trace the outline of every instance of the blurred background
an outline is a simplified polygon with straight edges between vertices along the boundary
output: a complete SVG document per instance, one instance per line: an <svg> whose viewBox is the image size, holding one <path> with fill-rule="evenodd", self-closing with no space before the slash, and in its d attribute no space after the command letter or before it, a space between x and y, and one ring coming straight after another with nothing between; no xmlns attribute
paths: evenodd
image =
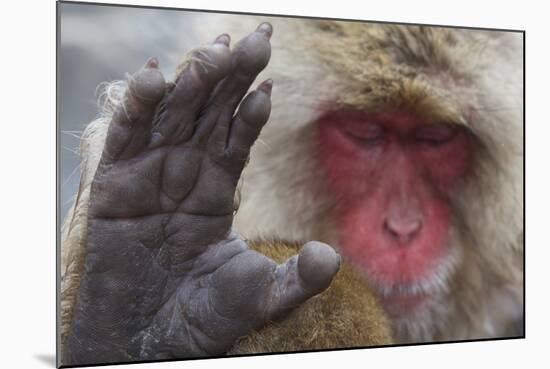
<svg viewBox="0 0 550 369"><path fill-rule="evenodd" d="M197 41L192 36L191 18L198 14L187 11L129 8L120 7L59 3L60 44L58 55L60 66L58 77L59 98L58 107L60 134L60 184L61 220L65 217L78 185L79 177L79 157L78 152L79 138L86 125L95 118L98 112L96 100L96 88L101 82L124 79L127 72L132 73L138 70L151 55L160 59L160 68L167 79L173 78L175 68L189 48L197 46Z"/></svg>

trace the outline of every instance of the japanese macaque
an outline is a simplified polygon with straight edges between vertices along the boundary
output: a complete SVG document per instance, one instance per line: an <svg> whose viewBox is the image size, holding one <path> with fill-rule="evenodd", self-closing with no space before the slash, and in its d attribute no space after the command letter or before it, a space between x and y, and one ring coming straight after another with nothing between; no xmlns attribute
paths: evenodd
<svg viewBox="0 0 550 369"><path fill-rule="evenodd" d="M523 335L523 217L522 37L516 33L318 20L259 19L242 16L205 15L197 18L197 32L216 41L193 51L177 70L175 81L166 83L154 57L126 81L109 84L104 93L102 116L87 127L82 140L82 176L75 204L63 225L61 335L63 365L265 352L516 336ZM239 38L253 21L260 26L234 46L226 33L215 38L212 26ZM262 82L246 95L257 75Z"/></svg>

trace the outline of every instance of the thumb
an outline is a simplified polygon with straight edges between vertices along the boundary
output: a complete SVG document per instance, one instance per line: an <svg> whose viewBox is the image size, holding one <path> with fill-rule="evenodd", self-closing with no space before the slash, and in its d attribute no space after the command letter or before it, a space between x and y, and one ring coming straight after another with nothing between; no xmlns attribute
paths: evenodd
<svg viewBox="0 0 550 369"><path fill-rule="evenodd" d="M275 286L273 294L271 297L272 303L268 312L268 319L275 319L286 313L308 299L328 288L340 266L340 257L333 248L326 244L316 241L312 241L305 244L298 255L293 256L284 263L277 266L275 273Z"/></svg>

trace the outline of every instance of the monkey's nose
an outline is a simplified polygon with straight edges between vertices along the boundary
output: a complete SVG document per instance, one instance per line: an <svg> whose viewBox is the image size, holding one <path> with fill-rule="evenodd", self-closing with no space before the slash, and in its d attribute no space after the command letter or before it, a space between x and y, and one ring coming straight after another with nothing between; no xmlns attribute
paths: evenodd
<svg viewBox="0 0 550 369"><path fill-rule="evenodd" d="M422 227L422 219L418 217L408 218L394 217L390 217L385 220L384 225L386 232L394 239L400 243L404 245L410 243L416 236L419 232Z"/></svg>

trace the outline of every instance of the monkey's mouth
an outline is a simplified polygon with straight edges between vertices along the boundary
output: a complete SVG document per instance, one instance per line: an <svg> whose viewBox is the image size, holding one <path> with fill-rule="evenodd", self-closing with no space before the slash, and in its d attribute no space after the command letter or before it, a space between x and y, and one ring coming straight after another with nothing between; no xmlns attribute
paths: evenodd
<svg viewBox="0 0 550 369"><path fill-rule="evenodd" d="M408 314L423 307L429 299L430 295L426 293L409 294L405 293L396 292L392 294L382 295L381 300L382 304L387 313L393 316L399 315Z"/></svg>

